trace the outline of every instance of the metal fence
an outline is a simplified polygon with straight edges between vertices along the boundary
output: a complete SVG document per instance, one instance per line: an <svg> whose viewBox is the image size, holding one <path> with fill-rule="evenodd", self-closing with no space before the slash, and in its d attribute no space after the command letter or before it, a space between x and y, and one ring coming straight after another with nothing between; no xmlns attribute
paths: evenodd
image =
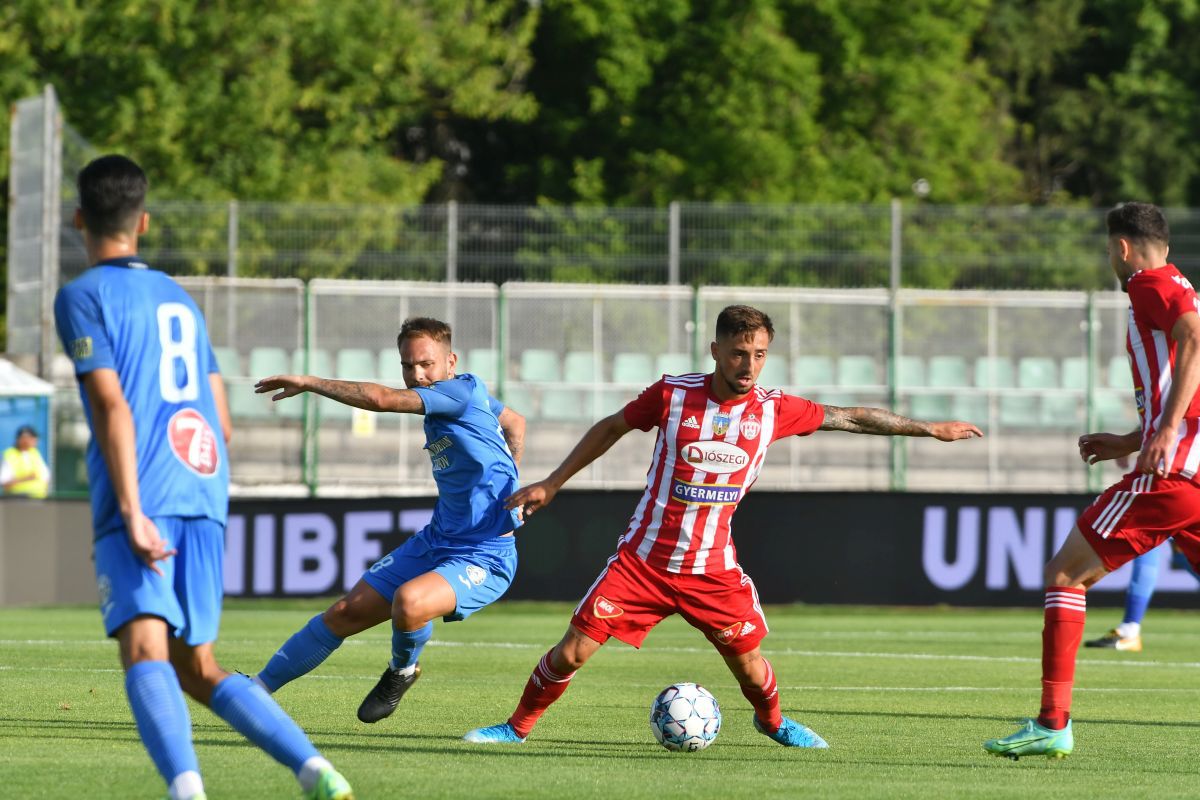
<svg viewBox="0 0 1200 800"><path fill-rule="evenodd" d="M664 209L461 205L411 206L155 201L150 206L152 225L143 242L143 255L157 267L175 275L490 282L563 282L859 288L890 287L933 289L1102 289L1114 285L1103 255L1103 212L1097 210L883 204L763 206L675 203ZM1200 280L1200 211L1169 210L1176 262L1184 273ZM69 280L87 266L80 235L69 227L74 204L62 208L62 279Z"/></svg>
<svg viewBox="0 0 1200 800"><path fill-rule="evenodd" d="M1080 491L1099 487L1117 475L1115 466L1084 467L1074 442L1084 430L1128 431L1137 424L1123 341L1128 299L1118 293L808 289L507 283L503 284L184 278L182 282L203 308L227 385L236 426L231 451L234 481L241 492L421 492L433 489L419 416L371 414L308 395L274 404L252 391L255 379L290 371L403 386L395 337L402 319L423 314L452 321L459 371L479 375L496 395L529 419L522 475L535 480L555 467L592 422L616 411L661 375L712 370L708 347L717 311L731 302L750 303L772 315L777 333L759 382L828 404L877 406L922 419L966 419L986 431L985 439L945 445L932 440L822 433L776 443L758 483L772 489L859 489ZM581 487L636 487L642 482L654 440L635 431L572 482ZM63 404L61 447L82 446L77 404Z"/></svg>

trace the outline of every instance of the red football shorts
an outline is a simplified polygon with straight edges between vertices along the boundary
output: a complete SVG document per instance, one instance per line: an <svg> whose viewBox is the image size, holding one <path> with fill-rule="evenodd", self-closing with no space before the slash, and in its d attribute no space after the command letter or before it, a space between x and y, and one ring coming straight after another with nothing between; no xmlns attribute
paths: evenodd
<svg viewBox="0 0 1200 800"><path fill-rule="evenodd" d="M1164 479L1150 475L1131 473L1109 488L1080 516L1077 524L1081 532L1110 571L1154 548L1173 535L1177 549L1183 552L1195 569L1200 566L1200 487L1191 481L1173 476Z"/></svg>
<svg viewBox="0 0 1200 800"><path fill-rule="evenodd" d="M768 630L753 581L739 568L714 573L692 574L671 573L651 566L625 547L620 547L574 612L571 624L594 640L604 644L610 636L638 648L650 630L667 616L678 613L690 624L704 633L722 655L740 655L757 647Z"/></svg>

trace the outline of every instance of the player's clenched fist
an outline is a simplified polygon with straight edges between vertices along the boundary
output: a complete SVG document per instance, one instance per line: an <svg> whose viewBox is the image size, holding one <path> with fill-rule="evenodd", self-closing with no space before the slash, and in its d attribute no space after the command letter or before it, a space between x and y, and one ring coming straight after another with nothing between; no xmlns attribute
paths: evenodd
<svg viewBox="0 0 1200 800"><path fill-rule="evenodd" d="M505 501L508 509L521 508L524 516L529 516L542 507L549 504L557 492L557 488L548 481L541 481L523 488L512 495Z"/></svg>

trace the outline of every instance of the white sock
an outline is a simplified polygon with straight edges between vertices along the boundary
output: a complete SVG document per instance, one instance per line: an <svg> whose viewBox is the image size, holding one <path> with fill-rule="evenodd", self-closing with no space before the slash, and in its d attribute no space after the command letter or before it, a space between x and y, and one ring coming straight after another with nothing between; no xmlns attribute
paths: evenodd
<svg viewBox="0 0 1200 800"><path fill-rule="evenodd" d="M396 670L399 675L406 677L413 675L418 665L414 664L407 667L400 669Z"/></svg>
<svg viewBox="0 0 1200 800"><path fill-rule="evenodd" d="M269 694L273 694L270 689L257 674L249 676L252 681L257 684L265 691Z"/></svg>
<svg viewBox="0 0 1200 800"><path fill-rule="evenodd" d="M1140 623L1136 622L1122 622L1116 629L1119 635L1123 638L1134 638L1140 636Z"/></svg>
<svg viewBox="0 0 1200 800"><path fill-rule="evenodd" d="M188 800L203 792L203 784L200 774L195 771L185 771L174 778L169 787L169 800Z"/></svg>
<svg viewBox="0 0 1200 800"><path fill-rule="evenodd" d="M297 778L301 786L302 790L306 793L311 792L315 786L320 774L323 770L332 768L331 762L320 756L313 756L306 760L297 774Z"/></svg>

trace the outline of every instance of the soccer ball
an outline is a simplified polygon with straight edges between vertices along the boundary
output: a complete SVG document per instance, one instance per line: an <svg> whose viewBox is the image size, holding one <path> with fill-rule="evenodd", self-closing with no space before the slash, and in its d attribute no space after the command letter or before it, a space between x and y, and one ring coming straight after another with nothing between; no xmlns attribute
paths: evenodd
<svg viewBox="0 0 1200 800"><path fill-rule="evenodd" d="M652 702L649 723L656 740L669 750L690 752L704 749L710 745L718 735L721 724L721 714L717 700L708 690L694 683L679 683L667 687Z"/></svg>

